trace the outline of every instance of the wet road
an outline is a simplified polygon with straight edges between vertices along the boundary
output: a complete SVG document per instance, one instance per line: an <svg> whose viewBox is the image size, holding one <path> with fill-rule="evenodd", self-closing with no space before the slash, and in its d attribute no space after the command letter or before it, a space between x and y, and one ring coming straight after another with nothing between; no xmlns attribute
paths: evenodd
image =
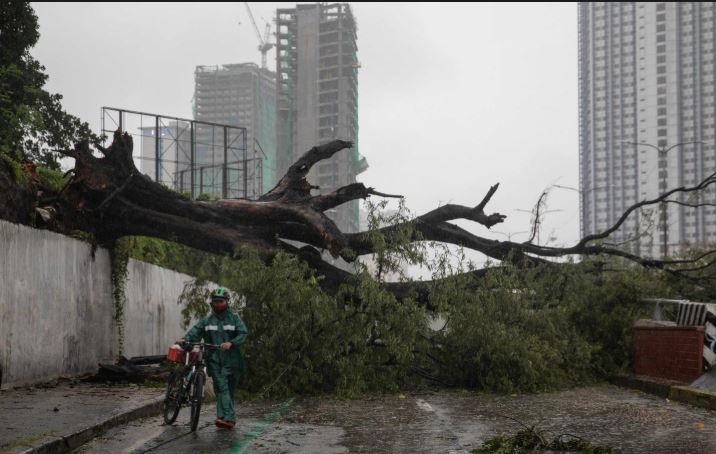
<svg viewBox="0 0 716 454"><path fill-rule="evenodd" d="M175 426L164 426L160 418L150 418L119 427L75 451L82 454L111 452L156 453L207 453L211 452L252 453L437 452L453 453L468 452L480 446L484 440L498 434L513 434L522 427L519 422L550 432L552 436L567 433L579 436L595 444L609 446L616 452L635 453L716 453L716 412L688 406L635 391L604 385L546 394L502 396L464 392L443 391L432 393L378 396L359 400L343 400L309 397L285 401L240 402L238 424L233 431L217 429L213 424L214 407L205 408L197 434L188 431L188 411L183 409Z"/></svg>

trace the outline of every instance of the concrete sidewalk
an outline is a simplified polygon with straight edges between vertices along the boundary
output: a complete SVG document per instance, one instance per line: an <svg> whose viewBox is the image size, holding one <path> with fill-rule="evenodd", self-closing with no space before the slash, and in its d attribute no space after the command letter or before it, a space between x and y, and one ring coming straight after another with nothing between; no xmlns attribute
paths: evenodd
<svg viewBox="0 0 716 454"><path fill-rule="evenodd" d="M11 454L31 452L46 453L56 453L67 452L81 445L109 429L120 424L139 418L157 414L161 411L164 389L160 388L141 387L134 385L111 385L73 382L69 380L60 380L56 383L37 387L0 391L0 454Z"/></svg>

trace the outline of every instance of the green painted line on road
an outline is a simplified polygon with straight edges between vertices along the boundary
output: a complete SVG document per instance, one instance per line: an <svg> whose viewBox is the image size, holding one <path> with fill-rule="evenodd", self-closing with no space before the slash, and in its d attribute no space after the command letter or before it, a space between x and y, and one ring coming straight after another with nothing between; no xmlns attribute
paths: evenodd
<svg viewBox="0 0 716 454"><path fill-rule="evenodd" d="M263 421L255 425L244 435L242 439L232 446L227 452L229 454L243 454L250 445L266 431L267 427L275 422L285 412L295 399L294 397L282 403L275 411L274 411L264 417Z"/></svg>

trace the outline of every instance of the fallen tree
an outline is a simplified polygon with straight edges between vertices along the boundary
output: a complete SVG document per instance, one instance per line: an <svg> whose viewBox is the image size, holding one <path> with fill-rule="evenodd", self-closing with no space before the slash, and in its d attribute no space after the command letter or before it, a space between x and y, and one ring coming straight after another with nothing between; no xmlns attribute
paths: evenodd
<svg viewBox="0 0 716 454"><path fill-rule="evenodd" d="M347 278L348 273L322 260L320 252L324 250L351 263L361 256L377 252L371 232L343 233L325 212L349 201L373 196L394 198L401 196L381 193L358 182L341 188L329 194L312 195L311 190L319 188L307 182L306 175L315 164L352 145L348 142L337 140L312 148L293 164L273 189L256 200L228 199L213 201L194 201L153 181L138 171L132 159L133 142L130 135L117 130L109 148L97 147L102 156L94 156L87 141L61 153L76 160L66 185L56 192L42 187L37 209L48 227L63 233L84 231L98 244L111 247L118 239L128 236L144 236L164 239L216 254L231 254L240 247L252 247L267 263L281 251L298 255L322 276L324 289L334 290ZM377 233L388 236L402 230L408 241L428 241L446 243L477 251L493 259L526 266L549 263L549 259L571 255L619 257L649 268L655 268L689 279L710 279L714 277L702 272L713 264L713 249L694 257L676 260L643 257L605 244L605 240L623 224L629 215L641 208L658 204L675 194L703 191L716 182L716 174L712 174L695 186L673 189L653 199L642 201L629 207L614 225L602 232L585 237L569 247L553 247L536 244L531 240L521 243L488 239L472 233L449 222L460 219L472 221L488 229L504 221L505 215L485 211L499 184L492 186L476 206L445 205L411 220L381 228ZM429 285L423 281L385 284L395 295L404 296ZM297 241L307 245L299 249L287 240ZM471 271L477 277L482 271Z"/></svg>
<svg viewBox="0 0 716 454"><path fill-rule="evenodd" d="M338 140L312 148L288 170L276 187L257 200L196 201L151 181L134 167L131 137L118 130L108 148L89 146L99 142L86 125L62 111L58 96L44 91L45 74L28 51L37 40L37 20L28 3L17 2L0 11L0 83L9 96L0 96L0 218L74 235L111 249L114 314L120 353L123 341L124 281L127 275L128 244L161 243L203 269L184 271L226 285L242 296L233 300L252 333L244 348L251 367L246 389L277 395L336 391L350 395L371 390L395 390L415 383L414 376L434 382L512 392L550 389L608 375L628 364L630 321L643 316L645 308L637 302L640 296L671 292L650 270L691 283L711 280L712 249L680 260L646 258L607 244L608 238L633 214L643 208L673 201L669 196L702 192L715 182L712 174L695 186L678 188L628 208L614 226L565 248L535 244L536 221L529 242L496 241L468 231L451 222L462 218L488 230L506 220L503 214L486 211L499 185L492 186L474 207L446 205L412 219L404 217L368 232L342 233L325 213L348 201L370 197L395 197L355 183L328 194L312 195L313 187L306 177L313 166L352 144ZM418 258L427 241L482 252L502 265L480 270L436 266L435 281L385 283L364 273L353 275L322 259L323 250L352 263L371 252L388 259L396 251ZM206 289L198 281L189 288L184 314L188 318L207 312ZM74 167L63 177L53 156L59 152L75 160ZM572 254L587 257L579 263L555 260ZM444 320L440 327L429 328L436 312ZM127 365L119 374L132 373L138 365ZM628 260L642 267L621 267ZM620 273L603 273L617 265Z"/></svg>
<svg viewBox="0 0 716 454"><path fill-rule="evenodd" d="M681 187L628 208L615 225L564 248L550 247L533 242L543 208L538 203L531 239L523 243L491 240L451 223L463 218L486 230L506 220L503 214L487 211L498 185L492 186L475 206L445 205L415 218L401 216L368 232L342 233L325 213L346 202L367 197L396 198L357 183L317 196L306 177L313 166L352 144L338 140L312 148L293 165L274 188L258 200L195 201L151 181L134 167L131 137L118 130L108 148L89 146L100 142L85 123L61 110L60 97L43 89L47 76L29 51L39 38L37 19L28 2L12 2L0 10L0 138L0 218L72 235L111 249L115 329L121 354L124 336L124 282L127 277L127 258L142 247L186 265L184 272L233 288L242 297L232 300L252 332L244 348L250 369L245 388L262 394L285 395L307 392L338 392L348 395L374 390L386 391L429 382L511 392L552 389L608 376L628 366L631 321L644 316L647 309L637 302L642 295L682 295L681 288L662 277L677 278L687 291L713 289L714 285L692 285L712 279L713 250L707 250L680 260L646 258L608 244L609 237L636 211L663 203L690 203L674 195L701 193L715 182L713 174L692 187ZM442 248L432 281L384 283L382 276L400 254L418 262L429 241ZM322 259L324 251L351 262L374 252L380 258L378 280L365 273L351 274ZM492 258L495 264L485 269L446 266L448 245L473 250ZM184 314L187 319L207 312L206 289L199 280L186 288ZM75 159L74 168L62 176L55 155L59 152ZM127 376L143 366L125 364L108 372ZM554 259L580 254L580 263ZM641 266L623 266L627 261Z"/></svg>

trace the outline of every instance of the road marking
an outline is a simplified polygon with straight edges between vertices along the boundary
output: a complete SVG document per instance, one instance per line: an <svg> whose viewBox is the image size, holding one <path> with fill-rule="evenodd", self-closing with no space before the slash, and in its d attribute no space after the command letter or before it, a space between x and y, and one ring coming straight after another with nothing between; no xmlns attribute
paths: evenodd
<svg viewBox="0 0 716 454"><path fill-rule="evenodd" d="M453 431L451 427L452 423L445 415L445 413L438 405L437 409L423 399L416 399L415 401L417 406L423 411L434 414L433 418L437 426L452 436L454 447L448 450L448 454L468 454L468 450L461 445L459 438Z"/></svg>
<svg viewBox="0 0 716 454"><path fill-rule="evenodd" d="M254 426L244 435L242 439L231 447L227 452L229 454L243 454L250 445L265 432L267 427L275 422L289 407L296 398L290 398L290 399L281 404L275 411L265 416L262 422L259 423Z"/></svg>

